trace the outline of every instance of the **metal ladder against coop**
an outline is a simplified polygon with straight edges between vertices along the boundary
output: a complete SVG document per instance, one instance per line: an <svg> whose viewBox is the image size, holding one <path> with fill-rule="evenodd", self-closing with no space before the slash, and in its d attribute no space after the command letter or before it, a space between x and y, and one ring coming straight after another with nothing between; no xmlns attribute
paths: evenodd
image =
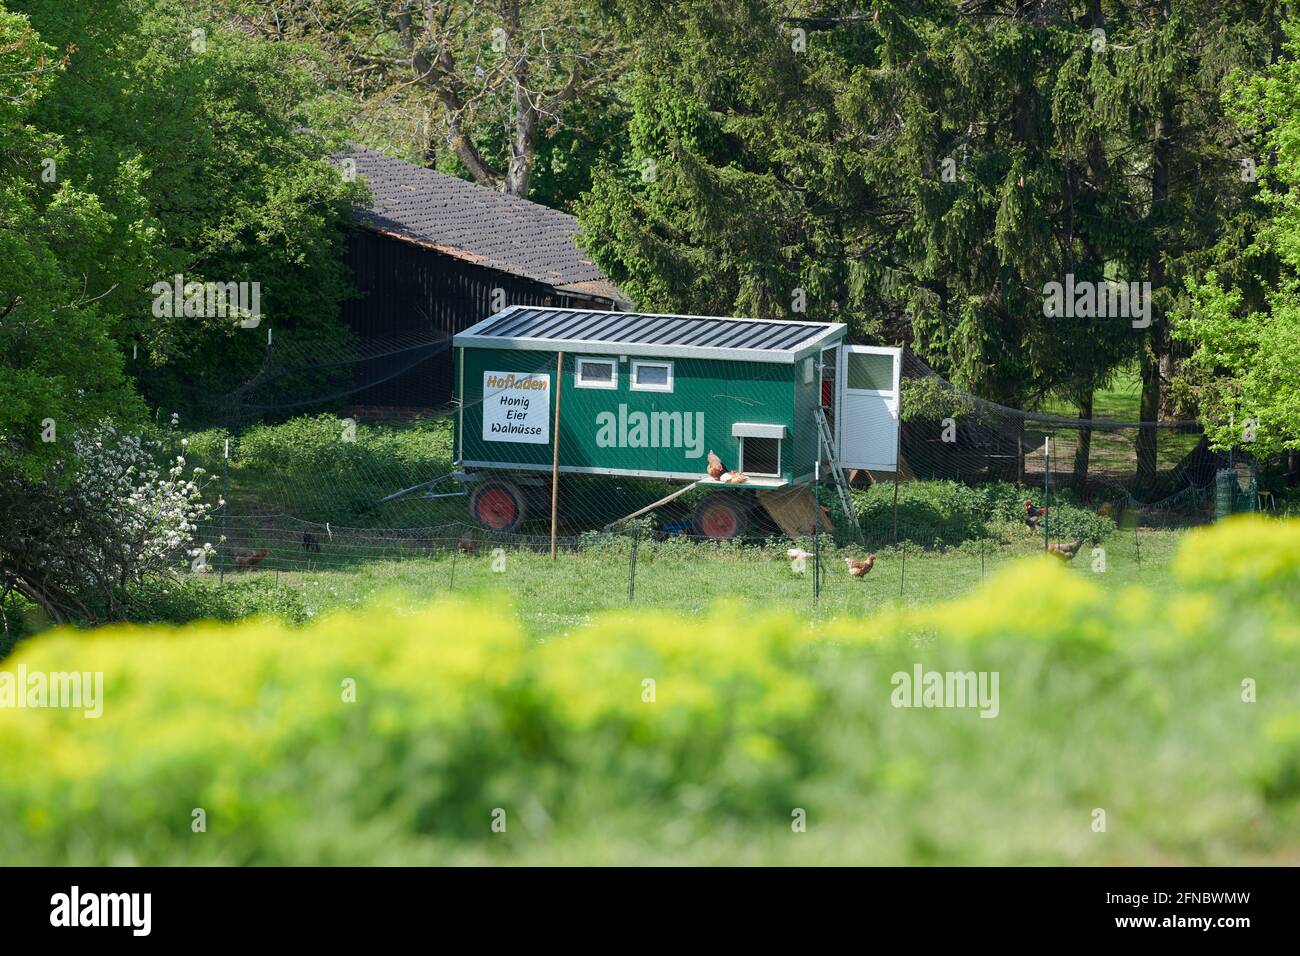
<svg viewBox="0 0 1300 956"><path fill-rule="evenodd" d="M853 507L847 479L839 465L837 450L822 406L818 405L814 410L814 416L817 423L819 438L819 455L827 462L843 511L852 524L857 535L861 534Z"/></svg>

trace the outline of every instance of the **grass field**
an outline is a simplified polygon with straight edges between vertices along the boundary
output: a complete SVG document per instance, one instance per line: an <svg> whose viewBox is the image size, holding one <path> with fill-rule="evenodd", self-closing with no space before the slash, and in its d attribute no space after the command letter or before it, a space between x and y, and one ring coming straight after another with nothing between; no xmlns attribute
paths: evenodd
<svg viewBox="0 0 1300 956"><path fill-rule="evenodd" d="M1135 364L1118 371L1108 386L1095 392L1093 402L1093 417L1102 420L1125 422L1137 422L1140 417L1141 382L1138 368ZM1054 414L1072 416L1077 415L1077 409L1065 401L1055 400L1046 404L1043 409Z"/></svg>
<svg viewBox="0 0 1300 956"><path fill-rule="evenodd" d="M607 538L592 549L560 553L553 562L548 554L521 550L383 560L312 570L251 570L227 574L227 581L268 580L299 592L311 617L338 607L358 608L378 602L398 608L416 608L438 595L471 596L493 606L512 606L528 633L543 638L583 625L598 611L630 607L701 613L724 599L749 610L782 609L819 619L941 602L966 593L1011 560L1041 554L1041 540L1014 526L1007 528L1008 543L971 544L944 552L890 549L880 551L874 569L863 579L850 578L843 557L861 557L861 549L828 550L819 599L814 603L812 572L796 573L782 546L762 548L677 540L638 542L634 593L629 600L631 538ZM1167 582L1170 560L1184 532L1143 529L1136 541L1133 532L1117 532L1104 541L1105 571L1092 571L1095 558L1086 545L1067 570L1109 588L1138 582L1159 590Z"/></svg>
<svg viewBox="0 0 1300 956"><path fill-rule="evenodd" d="M1010 562L1029 542L999 548L996 575L978 588L978 554L910 555L901 601L896 595L903 557L886 554L864 582L832 574L817 620L808 618L807 582L762 550L707 555L670 541L641 562L646 600L677 602L675 612L639 605L631 612L593 609L626 601L619 553L506 554L506 571L492 572L490 554L451 561L426 559L282 579L323 610L364 601L369 588L389 588L389 604L323 614L303 628L273 619L53 632L23 646L19 659L30 671L88 670L105 674L103 716L91 722L69 707L26 710L0 728L0 858L36 864L442 864L1295 865L1300 859L1300 633L1300 527L1256 518L1182 536L1151 532L1141 562L1111 539L1104 574L1042 558ZM974 702L900 703L896 688L916 671L998 679L997 691ZM206 810L206 831L191 830L193 808ZM462 595L415 600L438 589Z"/></svg>

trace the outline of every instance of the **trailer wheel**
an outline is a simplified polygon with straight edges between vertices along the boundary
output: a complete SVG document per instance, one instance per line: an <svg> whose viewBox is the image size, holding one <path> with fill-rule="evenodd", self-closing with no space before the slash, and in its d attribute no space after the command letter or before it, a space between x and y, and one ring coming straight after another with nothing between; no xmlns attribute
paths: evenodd
<svg viewBox="0 0 1300 956"><path fill-rule="evenodd" d="M692 523L699 534L714 539L729 540L743 535L748 525L748 502L736 493L719 492L708 495L696 505L692 518Z"/></svg>
<svg viewBox="0 0 1300 956"><path fill-rule="evenodd" d="M525 498L519 487L512 482L502 479L490 479L477 484L470 497L470 512L475 521L493 530L503 532L513 532L522 525L526 513Z"/></svg>

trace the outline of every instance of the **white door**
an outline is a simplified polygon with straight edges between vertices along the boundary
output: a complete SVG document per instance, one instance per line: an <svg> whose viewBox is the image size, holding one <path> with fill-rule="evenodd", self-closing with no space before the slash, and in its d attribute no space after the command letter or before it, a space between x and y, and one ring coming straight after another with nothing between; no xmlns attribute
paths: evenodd
<svg viewBox="0 0 1300 956"><path fill-rule="evenodd" d="M837 446L841 468L893 472L897 467L901 352L900 348L845 345L841 350L838 384Z"/></svg>

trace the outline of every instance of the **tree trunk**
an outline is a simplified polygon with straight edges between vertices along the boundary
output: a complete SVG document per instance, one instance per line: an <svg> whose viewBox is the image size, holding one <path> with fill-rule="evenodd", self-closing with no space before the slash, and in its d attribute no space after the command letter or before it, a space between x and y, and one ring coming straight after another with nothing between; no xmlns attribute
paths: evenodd
<svg viewBox="0 0 1300 956"><path fill-rule="evenodd" d="M505 193L527 198L533 168L536 140L539 123L538 112L530 91L530 72L528 60L521 54L516 54L515 50L522 50L519 6L517 2L510 4L504 12L505 27L510 44L509 55L518 56L513 68L513 111L514 127L511 142L511 155L502 188Z"/></svg>
<svg viewBox="0 0 1300 956"><path fill-rule="evenodd" d="M1088 477L1092 431L1091 425L1080 426L1074 459L1072 486L1081 501L1084 496ZM1084 420L1091 420L1093 413L1093 392L1091 388L1079 405L1079 419Z"/></svg>
<svg viewBox="0 0 1300 956"><path fill-rule="evenodd" d="M503 187L504 192L527 199L533 166L538 123L537 112L530 99L527 89L517 76L514 97L515 126L511 144L511 156Z"/></svg>
<svg viewBox="0 0 1300 956"><path fill-rule="evenodd" d="M1151 424L1140 429L1137 440L1137 485L1148 486L1154 483L1157 465L1158 439L1155 424L1159 419L1161 404L1161 365L1168 351L1168 344L1164 318L1152 303L1151 323L1146 332L1147 340L1142 351L1140 417L1142 422ZM1152 198L1149 219L1154 241L1148 263L1148 274L1153 294L1164 286L1165 278L1161 250L1162 240L1160 227L1166 217L1169 197L1169 162L1172 149L1173 104L1171 95L1164 93L1153 130L1152 177Z"/></svg>

